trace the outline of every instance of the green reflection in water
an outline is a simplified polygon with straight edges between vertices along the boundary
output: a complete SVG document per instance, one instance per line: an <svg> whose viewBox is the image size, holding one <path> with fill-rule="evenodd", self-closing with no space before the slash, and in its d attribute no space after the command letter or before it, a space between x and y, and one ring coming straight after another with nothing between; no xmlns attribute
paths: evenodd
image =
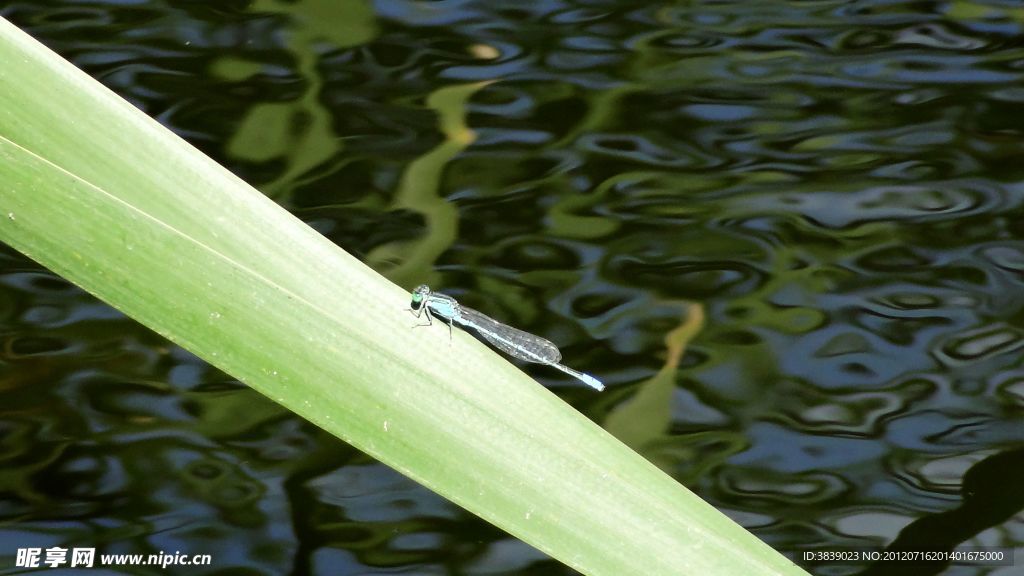
<svg viewBox="0 0 1024 576"><path fill-rule="evenodd" d="M454 204L441 197L440 186L442 173L446 165L475 140L475 135L465 124L466 105L470 97L489 82L476 83L442 88L432 93L427 100L427 105L439 114L439 127L446 139L431 151L412 162L403 174L398 190L391 205L391 209L407 209L423 215L426 223L426 236L411 242L393 242L379 246L368 254L365 262L401 286L428 283L438 284L434 271L434 265L438 257L454 243L458 228L458 212Z"/></svg>

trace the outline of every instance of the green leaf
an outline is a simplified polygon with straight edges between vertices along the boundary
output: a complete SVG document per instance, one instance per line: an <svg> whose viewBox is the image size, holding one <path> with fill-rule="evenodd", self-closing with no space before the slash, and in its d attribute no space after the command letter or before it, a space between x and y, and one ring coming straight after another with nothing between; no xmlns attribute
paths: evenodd
<svg viewBox="0 0 1024 576"><path fill-rule="evenodd" d="M800 574L800 570L471 337L457 331L450 346L446 327L411 329L407 293L350 256L183 141L0 18L0 239L293 411L462 506L586 574Z"/></svg>

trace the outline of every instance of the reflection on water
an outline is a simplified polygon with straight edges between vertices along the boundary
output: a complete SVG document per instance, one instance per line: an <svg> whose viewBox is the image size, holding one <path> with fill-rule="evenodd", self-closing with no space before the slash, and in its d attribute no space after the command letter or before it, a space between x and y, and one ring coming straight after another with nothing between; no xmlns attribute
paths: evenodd
<svg viewBox="0 0 1024 576"><path fill-rule="evenodd" d="M606 423L673 475L780 550L980 545L1024 547L1021 501L1004 488L1016 477L1024 431L1024 279L1024 87L1024 10L1016 2L982 0L918 3L872 1L635 3L627 2L399 2L116 3L55 1L6 3L2 13L271 196L343 247L407 286L430 281L475 307L558 342L571 364L603 378L611 389L597 396L538 372L595 421ZM246 566L255 572L565 574L567 569L291 416L6 248L0 250L0 456L6 476L0 491L0 542L14 546L95 545L108 552L186 551L213 554L214 566ZM704 322L670 363L664 337L687 322L681 301L698 304ZM819 565L827 574L880 573L887 567ZM650 426L629 426L646 402ZM987 574L981 567L958 567L956 574Z"/></svg>

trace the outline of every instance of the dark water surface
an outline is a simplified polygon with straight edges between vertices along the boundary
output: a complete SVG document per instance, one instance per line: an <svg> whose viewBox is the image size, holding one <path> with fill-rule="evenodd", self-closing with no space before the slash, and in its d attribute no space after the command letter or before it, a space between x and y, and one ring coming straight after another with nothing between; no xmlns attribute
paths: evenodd
<svg viewBox="0 0 1024 576"><path fill-rule="evenodd" d="M1017 567L954 566L946 575L1021 574L1024 554L1024 9L1017 1L534 2L398 1L107 2L4 2L2 14L254 185L341 246L407 288L428 280L477 308L559 342L569 364L606 379L611 389L596 395L546 370L535 375L708 501L787 554L844 548L1015 546ZM211 573L234 566L236 574L568 574L568 569L313 427L4 246L0 249L0 556L22 546L97 546L106 552L183 551L213 555ZM679 326L693 334L666 389L653 376L669 362L664 337ZM820 574L931 574L930 568L806 563Z"/></svg>

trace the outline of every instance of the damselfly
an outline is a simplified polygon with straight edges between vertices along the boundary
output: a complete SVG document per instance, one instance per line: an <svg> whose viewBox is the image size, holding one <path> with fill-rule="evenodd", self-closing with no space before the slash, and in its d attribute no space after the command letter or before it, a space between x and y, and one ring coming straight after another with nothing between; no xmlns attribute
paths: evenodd
<svg viewBox="0 0 1024 576"><path fill-rule="evenodd" d="M436 316L448 324L450 332L453 324L472 329L498 349L513 357L529 362L549 365L574 377L599 391L604 390L604 384L592 376L572 369L560 363L561 353L553 343L541 337L510 327L491 318L480 312L461 305L452 297L434 292L426 285L420 285L411 293L411 312L418 318L425 314L428 324L432 323L432 317Z"/></svg>

